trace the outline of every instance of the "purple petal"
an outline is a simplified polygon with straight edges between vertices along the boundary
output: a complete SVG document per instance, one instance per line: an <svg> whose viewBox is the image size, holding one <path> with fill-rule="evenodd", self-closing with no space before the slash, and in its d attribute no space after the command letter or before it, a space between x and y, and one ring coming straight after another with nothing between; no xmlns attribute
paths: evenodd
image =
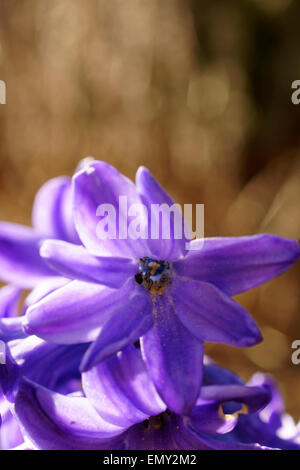
<svg viewBox="0 0 300 470"><path fill-rule="evenodd" d="M22 317L17 317L18 311L18 305L21 295L21 291L19 288L12 286L5 286L0 289L0 340L6 343L7 342L17 338L20 338L24 336L22 325Z"/></svg>
<svg viewBox="0 0 300 470"><path fill-rule="evenodd" d="M223 403L227 401L237 401L235 402L246 404L248 408L248 413L253 413L265 407L269 403L271 396L267 390L261 387L249 386L235 384L231 385L211 385L202 387L196 406L201 406L207 402L212 401L219 403Z"/></svg>
<svg viewBox="0 0 300 470"><path fill-rule="evenodd" d="M20 371L18 366L11 354L9 347L6 344L5 359L6 359L5 364L0 364L0 392L2 392L5 397L9 402L13 402L15 397L16 392L19 379L19 373Z"/></svg>
<svg viewBox="0 0 300 470"><path fill-rule="evenodd" d="M250 416L246 415L240 415L237 425L230 437L235 441L244 442L258 442L263 445L283 450L300 450L300 446L298 443L297 445L296 432L293 437L291 434L284 439L280 438L277 431L278 429L276 424L275 427L273 422L264 422L260 419L262 411L258 414L255 414ZM294 431L298 431L294 425ZM287 430L291 432L291 429Z"/></svg>
<svg viewBox="0 0 300 470"><path fill-rule="evenodd" d="M62 176L50 180L43 185L38 192L35 198L32 215L32 223L40 237L59 239L69 241L74 243L78 243L79 239L74 226L72 208L71 182L71 178Z"/></svg>
<svg viewBox="0 0 300 470"><path fill-rule="evenodd" d="M46 342L35 336L30 336L20 341L14 341L8 345L9 351L13 359L19 367L19 371L20 375L30 379L59 393L68 393L80 390L80 383L79 364L88 346L87 344L67 345L58 345L54 343Z"/></svg>
<svg viewBox="0 0 300 470"><path fill-rule="evenodd" d="M212 448L204 444L201 440L201 435L194 430L188 425L189 421L186 417L178 416L174 415L172 421L172 433L173 449L186 450L208 450Z"/></svg>
<svg viewBox="0 0 300 470"><path fill-rule="evenodd" d="M225 434L233 430L237 423L238 419L238 415L225 415L220 412L220 407L218 403L206 403L202 406L198 405L193 410L190 417L187 419L190 426L197 432L205 434Z"/></svg>
<svg viewBox="0 0 300 470"><path fill-rule="evenodd" d="M275 380L271 375L267 374L259 373L255 373L247 384L251 386L255 386L260 387L268 391L271 395L271 399L267 406L261 411L260 415L264 423L269 423L273 429L277 429L282 427L282 417L285 413L285 409L284 400L280 390Z"/></svg>
<svg viewBox="0 0 300 470"><path fill-rule="evenodd" d="M135 296L135 292L134 288L137 284L134 280L128 282L120 289L113 289L97 284L87 283L79 281L72 281L63 287L53 292L35 304L30 306L26 313L24 326L27 333L36 335L46 340L64 344L70 344L80 342L87 342L95 340L104 324L112 315L115 309L126 308L127 301L130 304Z"/></svg>
<svg viewBox="0 0 300 470"><path fill-rule="evenodd" d="M237 384L244 385L244 381L235 373L230 370L223 367L219 366L214 363L208 363L210 364L205 364L204 369L204 375L203 384L206 385L214 384L215 385L222 385Z"/></svg>
<svg viewBox="0 0 300 470"><path fill-rule="evenodd" d="M143 292L133 290L130 297L122 302L116 303L110 317L103 326L96 341L90 347L85 355L81 364L81 370L85 371L92 367L101 361L121 350L125 347L135 342L149 330L153 326L152 305L150 297Z"/></svg>
<svg viewBox="0 0 300 470"><path fill-rule="evenodd" d="M295 263L300 258L300 245L296 240L283 238L275 235L264 234L252 236L225 238L209 238L202 241L193 241L192 245L197 249L189 253L184 259L173 264L178 275L188 278L212 283L231 296L246 291L272 279L282 273Z"/></svg>
<svg viewBox="0 0 300 470"><path fill-rule="evenodd" d="M21 290L17 287L10 285L0 288L0 318L13 317L17 315L18 311L18 303L20 299L21 294Z"/></svg>
<svg viewBox="0 0 300 470"><path fill-rule="evenodd" d="M140 167L137 172L136 177L136 187L142 201L147 208L148 212L149 228L149 238L148 243L151 253L158 259L162 259L171 261L179 258L186 253L186 244L190 240L184 235L187 231L183 218L178 208L174 208L174 213L169 218L169 208L175 204L173 200L165 191L145 167ZM166 206L162 208L162 214L160 218L159 227L152 225L156 223L154 217L150 217L152 208L156 205L164 205ZM151 238L151 226L153 231L157 230L158 239ZM167 236L170 233L167 239L163 237L164 232Z"/></svg>
<svg viewBox="0 0 300 470"><path fill-rule="evenodd" d="M262 339L259 329L254 321L245 309L213 285L204 282L192 281L181 281L177 278L172 284L171 292L173 299L175 311L183 324L191 333L201 340L228 344L232 346L245 347L251 346L261 341Z"/></svg>
<svg viewBox="0 0 300 470"><path fill-rule="evenodd" d="M110 423L105 422L95 411L86 397L82 397L66 396L58 394L27 380L23 380L20 385L19 391L15 403L15 413L23 428L25 434L38 449L61 450L100 449L108 448L113 449L115 440L110 440L122 433L123 429Z"/></svg>
<svg viewBox="0 0 300 470"><path fill-rule="evenodd" d="M270 394L262 388L254 387L250 387L234 384L236 385L217 385L203 386L196 404L189 417L191 424L198 432L211 434L216 433L223 434L229 432L235 427L238 418L236 413L224 415L224 412L220 413L219 405L223 405L227 402L234 402L247 405L247 414L256 412L267 405L270 399Z"/></svg>
<svg viewBox="0 0 300 470"><path fill-rule="evenodd" d="M146 422L148 423L141 423L131 427L127 431L124 439L125 443L125 449L128 450L168 450L177 449L174 446L172 431L173 433L172 423L168 416L164 415L163 422L163 426L160 426L159 418L156 422L156 417Z"/></svg>
<svg viewBox="0 0 300 470"><path fill-rule="evenodd" d="M23 318L21 317L6 317L4 318L0 318L0 340L6 343L7 342L16 339L25 337L26 335L23 330Z"/></svg>
<svg viewBox="0 0 300 470"><path fill-rule="evenodd" d="M109 287L117 288L122 286L129 277L134 277L138 269L136 263L132 263L132 259L125 258L105 257L100 258L91 255L84 247L57 240L48 240L43 243L40 252L41 256L45 259L48 265L53 269L59 272L63 276L87 282L98 282Z"/></svg>
<svg viewBox="0 0 300 470"><path fill-rule="evenodd" d="M135 185L128 179L107 163L99 161L91 163L73 177L74 189L74 210L75 222L78 233L83 243L90 252L97 256L101 256L132 257L136 259L148 255L147 247L145 241L141 239L124 239L128 237L120 233L119 219L127 230L130 219L130 216L127 221L127 210L123 210L119 206L119 196L126 196L128 209L133 204L142 204L136 191ZM104 239L99 238L99 232L97 235L97 227L101 219L97 214L97 208L103 204L109 204L116 210L116 239L109 239L108 236Z"/></svg>
<svg viewBox="0 0 300 470"><path fill-rule="evenodd" d="M261 447L257 444L253 445L242 444L234 442L227 442L222 440L222 435L218 434L206 435L208 434L201 433L194 428L187 417L175 416L174 419L174 423L172 427L172 435L175 449L196 450L212 450L220 448L220 449L245 450L259 450ZM209 418L203 417L207 422L209 426ZM224 439L227 439L227 434L225 434Z"/></svg>
<svg viewBox="0 0 300 470"><path fill-rule="evenodd" d="M203 347L203 343L190 334L178 320L171 303L166 295L161 296L157 296L153 312L154 318L154 326L141 340L143 352L149 372L150 376L154 382L159 393L169 409L179 414L189 412L195 403L198 397L202 379Z"/></svg>
<svg viewBox="0 0 300 470"><path fill-rule="evenodd" d="M25 299L24 302L24 311L29 306L37 302L47 295L70 282L70 280L59 276L52 276L54 277L49 277L42 281L35 287L31 291Z"/></svg>
<svg viewBox="0 0 300 470"><path fill-rule="evenodd" d="M82 379L83 389L90 402L105 421L124 427L128 427L136 423L141 422L153 415L157 415L164 411L166 407L158 395L149 377L140 353L134 346L129 346L120 353L104 361L88 371L82 374Z"/></svg>
<svg viewBox="0 0 300 470"><path fill-rule="evenodd" d="M4 222L0 222L0 279L5 282L10 283L22 288L32 288L39 282L46 277L54 275L52 270L46 264L39 254L40 238L31 228L25 226Z"/></svg>
<svg viewBox="0 0 300 470"><path fill-rule="evenodd" d="M213 436L209 436L201 435L199 438L203 445L207 446L208 449L215 450L247 450L245 451L254 450L272 450L272 448L266 447L261 445L257 443L251 443L247 444L240 442L232 441L218 438Z"/></svg>
<svg viewBox="0 0 300 470"><path fill-rule="evenodd" d="M0 392L0 414L2 417L2 427L0 418L0 449L4 450L10 449L19 445L23 443L24 439L19 426L16 420L11 412L7 403L1 395Z"/></svg>

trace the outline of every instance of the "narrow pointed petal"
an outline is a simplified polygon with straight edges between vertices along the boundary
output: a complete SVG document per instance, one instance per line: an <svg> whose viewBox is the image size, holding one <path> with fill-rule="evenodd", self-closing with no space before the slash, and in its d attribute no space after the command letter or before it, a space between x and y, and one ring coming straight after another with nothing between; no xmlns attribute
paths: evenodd
<svg viewBox="0 0 300 470"><path fill-rule="evenodd" d="M50 267L55 270L63 276L87 282L98 282L109 287L117 288L123 285L129 277L134 277L138 270L137 265L129 258L103 257L100 258L90 255L88 251L82 246L77 245L58 240L46 240L41 247L40 253Z"/></svg>
<svg viewBox="0 0 300 470"><path fill-rule="evenodd" d="M134 295L133 287L137 283L129 281L120 289L113 289L97 284L87 283L79 281L71 281L70 283L56 290L36 303L30 306L26 312L24 324L26 333L34 334L46 340L64 344L94 341L97 337L103 325L115 310L126 304Z"/></svg>
<svg viewBox="0 0 300 470"><path fill-rule="evenodd" d="M32 223L40 237L66 240L74 243L78 243L79 239L75 229L72 210L71 178L62 176L47 181L39 190L35 198L32 214Z"/></svg>
<svg viewBox="0 0 300 470"><path fill-rule="evenodd" d="M182 281L175 279L172 285L172 296L174 304L174 308L180 320L191 333L200 340L228 344L232 346L243 347L248 347L258 343L262 340L261 334L256 324L249 314L244 308L213 285L204 282L192 281Z"/></svg>
<svg viewBox="0 0 300 470"><path fill-rule="evenodd" d="M202 381L203 347L203 342L198 340L191 334L186 329L178 319L168 298L165 296L158 296L153 313L154 317L154 326L141 340L142 349L149 372L150 376L154 382L159 393L168 408L176 413L180 414L189 412L197 400Z"/></svg>
<svg viewBox="0 0 300 470"><path fill-rule="evenodd" d="M300 245L296 240L283 238L275 235L264 234L251 236L226 238L206 238L204 242L195 240L190 245L195 248L183 259L173 264L177 274L186 278L209 282L213 284L231 296L235 295L253 288L262 284L281 274L293 265L300 258Z"/></svg>
<svg viewBox="0 0 300 470"><path fill-rule="evenodd" d="M148 256L145 240L139 239L134 240L127 236L127 232L130 220L127 216L127 210L119 205L121 196L126 198L126 205L128 209L132 204L141 204L141 201L136 191L135 185L127 178L110 165L104 162L98 161L89 164L73 177L74 191L74 210L75 222L77 230L82 242L90 252L96 256L106 256L133 257L135 260L142 256ZM112 213L116 215L115 224L113 219L112 222L116 230L115 237L112 233L110 239L108 234L105 239L100 236L97 227L102 217L98 214L98 208L103 204L109 205ZM125 233L122 233L121 226L125 229Z"/></svg>
<svg viewBox="0 0 300 470"><path fill-rule="evenodd" d="M189 237L185 235L188 231L178 207L174 207L174 213L169 209L174 205L174 201L165 191L145 167L140 167L137 172L136 177L136 186L139 194L148 211L149 233L148 245L152 254L158 259L162 259L171 261L179 258L186 253L186 245L189 241ZM156 205L162 205L162 215L160 219L160 226L157 228L152 225L155 224L155 217L151 217L151 209ZM157 231L158 238L154 239L151 235L151 229ZM163 234L169 235L164 238Z"/></svg>
<svg viewBox="0 0 300 470"><path fill-rule="evenodd" d="M95 367L82 374L82 379L83 389L90 402L105 421L110 422L116 425L127 427L145 420L151 416L160 414L167 408L158 395L149 377L143 360L140 351L131 345L116 355L102 362Z"/></svg>
<svg viewBox="0 0 300 470"><path fill-rule="evenodd" d="M81 364L81 370L85 371L129 345L135 342L149 330L153 326L152 309L152 305L150 297L143 292L136 291L136 293L132 293L130 297L123 302L116 305L114 310L111 316L103 326L96 341L90 347L84 357Z"/></svg>
<svg viewBox="0 0 300 470"><path fill-rule="evenodd" d="M123 429L119 427L106 422L96 413L94 408L90 404L87 398L83 397L66 396L58 394L27 380L23 380L20 385L15 404L15 413L23 429L25 434L38 449L51 450L71 450L113 448L115 442L114 438L122 433Z"/></svg>
<svg viewBox="0 0 300 470"><path fill-rule="evenodd" d="M21 288L32 288L39 282L46 277L54 275L53 272L39 255L40 237L36 235L33 229L25 226L4 222L0 222L0 279L4 282L13 284Z"/></svg>

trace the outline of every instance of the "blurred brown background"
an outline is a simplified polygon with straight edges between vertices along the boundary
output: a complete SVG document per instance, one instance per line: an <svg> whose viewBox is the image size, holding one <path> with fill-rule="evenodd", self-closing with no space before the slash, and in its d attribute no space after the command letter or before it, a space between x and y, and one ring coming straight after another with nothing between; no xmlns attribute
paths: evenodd
<svg viewBox="0 0 300 470"><path fill-rule="evenodd" d="M108 161L132 178L138 165L145 164L180 203L205 203L205 235L240 235L266 231L300 239L300 149L299 134L300 108L291 103L291 82L300 78L300 2L295 0L87 0L0 0L0 78L7 84L7 105L0 105L0 218L29 224L31 205L36 191L46 179L62 174L71 174L82 157L91 156ZM211 344L206 349L215 359L239 372L247 379L257 369L274 373L283 389L288 409L296 419L300 419L300 366L291 365L291 342L300 337L299 265L274 281L238 298L253 314L266 336L264 343L246 351Z"/></svg>

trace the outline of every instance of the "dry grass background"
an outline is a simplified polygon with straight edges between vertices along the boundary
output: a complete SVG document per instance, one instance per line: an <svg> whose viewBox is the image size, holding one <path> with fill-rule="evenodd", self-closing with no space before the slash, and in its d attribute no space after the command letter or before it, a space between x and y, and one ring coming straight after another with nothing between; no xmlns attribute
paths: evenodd
<svg viewBox="0 0 300 470"><path fill-rule="evenodd" d="M300 239L300 146L298 129L300 108L291 104L291 82L300 77L299 39L300 3L295 0L104 0L0 0L0 78L7 83L7 105L0 105L0 218L23 223L30 223L30 208L36 191L46 179L62 174L71 174L81 158L90 155L113 164L132 178L138 165L145 164L180 203L205 203L205 235L239 235L266 231ZM207 351L212 357L238 371L247 379L256 369L274 373L281 384L290 413L300 419L300 366L291 365L291 341L300 338L299 265L277 279L238 298L251 312L264 332L265 342L246 351L209 344Z"/></svg>

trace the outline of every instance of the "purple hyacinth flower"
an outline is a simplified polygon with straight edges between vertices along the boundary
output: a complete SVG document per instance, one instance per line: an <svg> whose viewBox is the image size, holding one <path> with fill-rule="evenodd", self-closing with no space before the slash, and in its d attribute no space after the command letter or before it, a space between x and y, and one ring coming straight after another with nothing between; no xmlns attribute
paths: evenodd
<svg viewBox="0 0 300 470"><path fill-rule="evenodd" d="M40 255L39 250L44 239L51 238L66 240L75 244L80 242L74 226L72 215L71 186L71 177L57 177L45 183L38 192L35 198L32 214L32 228L26 226L5 222L0 222L0 280L11 283L11 285L0 289L0 340L5 342L25 335L22 325L22 320L19 315L31 304L57 288L67 283L69 279L64 279L48 266ZM32 288L32 292L27 298L22 311L18 312L17 305L21 295L21 288L25 289Z"/></svg>
<svg viewBox="0 0 300 470"><path fill-rule="evenodd" d="M111 204L115 208L118 221L125 219L125 213L119 211L119 197L127 197L128 205L143 203L146 208L154 204L165 204L167 208L173 205L173 201L146 168L140 168L137 173L135 185L106 162L92 162L74 176L74 214L76 229L84 246L78 246L61 241L49 240L42 245L41 254L51 268L73 281L52 293L27 309L25 327L27 332L56 343L69 344L81 342L93 342L83 359L81 369L85 371L118 351L140 339L144 358L152 378L162 398L169 408L176 413L188 412L194 405L199 395L202 372L203 342L210 341L240 347L249 347L261 341L261 335L256 324L246 310L230 297L268 281L289 268L300 257L300 248L296 241L273 235L261 235L232 238L210 238L191 242L193 250L186 250L186 237L176 238L173 224L169 227L170 235L167 239L160 235L159 239L124 239L118 224L116 239L99 240L97 233L98 218L96 209L102 204ZM182 218L180 224L184 226Z"/></svg>
<svg viewBox="0 0 300 470"><path fill-rule="evenodd" d="M231 432L238 420L239 412L255 414L269 403L269 392L262 387L246 386L239 383L221 385L214 383L202 387L195 406L187 416L178 415L170 412L158 394L150 378L140 351L133 346L129 346L119 353L107 359L81 376L82 389L79 388L78 366L86 345L65 346L50 344L33 337L9 343L10 359L18 369L18 374L4 373L0 367L0 383L10 401L6 401L7 410L15 416L16 421L5 419L1 432L3 441L7 440L7 434L11 429L22 430L24 443L15 440L11 444L36 449L64 449L68 450L103 449L261 449L255 441L251 443L221 441L220 437ZM235 403L236 409L229 415L225 410L225 405ZM15 368L9 365L9 371Z"/></svg>
<svg viewBox="0 0 300 470"><path fill-rule="evenodd" d="M64 346L50 345L37 338L32 336L22 340L11 341L6 345L7 349L6 354L6 365L0 365L0 412L2 415L2 425L0 428L0 448L4 449L13 448L24 450L34 448L21 428L18 420L16 419L14 411L14 402L19 390L19 384L26 377L36 381L42 386L48 386L61 393L71 393L79 389L80 385L80 375L78 371L79 362L87 346L85 345L76 345L71 348Z"/></svg>
<svg viewBox="0 0 300 470"><path fill-rule="evenodd" d="M227 437L237 442L251 443L254 436L259 443L265 446L287 450L300 450L300 423L296 424L291 416L286 413L283 398L280 390L273 377L269 374L255 373L247 385L262 387L270 393L271 399L267 406L257 414L250 416L240 416L236 427Z"/></svg>

